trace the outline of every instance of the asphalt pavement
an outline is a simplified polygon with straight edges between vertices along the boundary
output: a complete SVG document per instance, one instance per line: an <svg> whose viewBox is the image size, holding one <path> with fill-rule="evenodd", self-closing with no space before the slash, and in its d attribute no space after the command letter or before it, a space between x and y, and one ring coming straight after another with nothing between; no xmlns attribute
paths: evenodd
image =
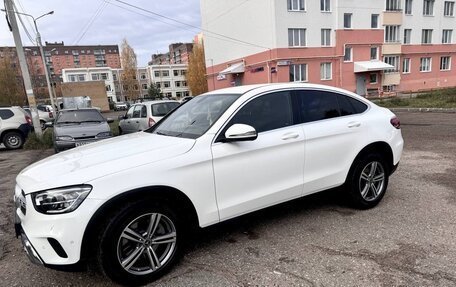
<svg viewBox="0 0 456 287"><path fill-rule="evenodd" d="M438 113L416 113L400 112L399 116L405 141L405 148L399 168L390 179L389 188L382 202L374 209L362 211L351 209L344 204L341 193L335 190L307 197L254 213L202 230L190 244L179 264L169 274L149 286L456 286L456 114ZM52 151L2 151L0 153L0 286L113 286L109 280L92 271L69 273L55 271L31 264L22 251L20 241L14 238L12 219L13 205L12 198L15 175L32 162L49 155Z"/></svg>

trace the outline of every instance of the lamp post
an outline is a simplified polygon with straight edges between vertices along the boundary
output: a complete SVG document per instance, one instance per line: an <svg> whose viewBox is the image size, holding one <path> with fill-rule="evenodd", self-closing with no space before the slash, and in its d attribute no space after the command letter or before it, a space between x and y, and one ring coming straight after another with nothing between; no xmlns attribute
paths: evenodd
<svg viewBox="0 0 456 287"><path fill-rule="evenodd" d="M50 79L48 71L48 66L45 60L45 58L41 41L41 36L38 29L37 24L36 22L41 18L48 15L52 15L55 11L51 11L40 16L36 18L29 14L15 11L13 10L8 10L8 12L12 12L18 14L30 17L33 19L34 24L36 32L36 40L37 44L39 47L43 64L44 66L44 70L48 89L52 107L55 108L54 100L51 87ZM0 10L5 11L5 8Z"/></svg>

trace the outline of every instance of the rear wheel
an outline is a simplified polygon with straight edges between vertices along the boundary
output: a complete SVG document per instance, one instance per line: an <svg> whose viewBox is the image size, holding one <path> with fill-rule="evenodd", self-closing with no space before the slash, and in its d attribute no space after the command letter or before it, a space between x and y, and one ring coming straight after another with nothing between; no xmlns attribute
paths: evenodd
<svg viewBox="0 0 456 287"><path fill-rule="evenodd" d="M376 206L381 200L386 192L389 176L389 172L383 158L378 154L368 154L357 159L354 163L350 171L346 184L346 188L350 196L351 201L355 207L362 209L367 209Z"/></svg>
<svg viewBox="0 0 456 287"><path fill-rule="evenodd" d="M107 225L102 233L97 258L103 272L114 281L122 284L135 285L141 285L159 278L169 270L178 258L182 237L180 223L177 215L162 202L150 201L152 202L139 202L131 204L119 210Z"/></svg>
<svg viewBox="0 0 456 287"><path fill-rule="evenodd" d="M22 135L18 132L11 131L6 134L5 135L3 138L3 143L7 149L18 149L22 147L24 143L24 139Z"/></svg>

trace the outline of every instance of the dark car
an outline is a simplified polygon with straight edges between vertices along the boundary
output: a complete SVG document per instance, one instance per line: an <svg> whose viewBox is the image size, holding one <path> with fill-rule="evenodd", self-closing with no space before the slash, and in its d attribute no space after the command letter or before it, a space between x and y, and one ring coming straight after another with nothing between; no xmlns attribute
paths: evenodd
<svg viewBox="0 0 456 287"><path fill-rule="evenodd" d="M107 121L96 108L86 108L84 109L74 109L60 110L54 123L54 146L55 152L59 152L63 150L69 149L98 141L104 139L112 137L112 134L108 123L113 122L113 120L108 118Z"/></svg>

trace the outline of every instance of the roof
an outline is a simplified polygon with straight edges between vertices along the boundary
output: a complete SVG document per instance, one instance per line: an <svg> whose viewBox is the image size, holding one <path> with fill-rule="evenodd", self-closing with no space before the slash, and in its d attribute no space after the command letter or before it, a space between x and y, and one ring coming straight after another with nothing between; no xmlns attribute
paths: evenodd
<svg viewBox="0 0 456 287"><path fill-rule="evenodd" d="M245 69L245 65L244 62L238 62L240 63L235 63L231 65L222 71L218 73L221 75L232 74L244 73Z"/></svg>
<svg viewBox="0 0 456 287"><path fill-rule="evenodd" d="M359 62L354 62L354 73L365 72L374 71L378 71L391 69L395 69L395 67L382 61L363 61Z"/></svg>

